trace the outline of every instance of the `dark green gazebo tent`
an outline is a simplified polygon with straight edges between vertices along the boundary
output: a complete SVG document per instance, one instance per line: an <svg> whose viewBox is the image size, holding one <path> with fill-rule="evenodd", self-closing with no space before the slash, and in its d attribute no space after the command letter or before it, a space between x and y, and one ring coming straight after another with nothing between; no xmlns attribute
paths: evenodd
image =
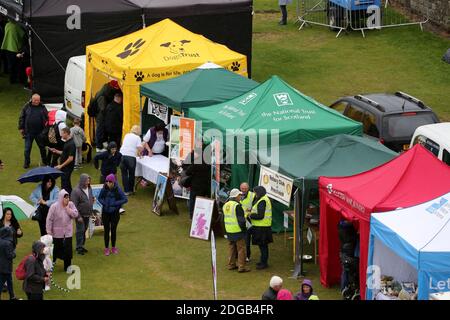
<svg viewBox="0 0 450 320"><path fill-rule="evenodd" d="M225 69L213 63L207 63L192 71L183 75L171 79L144 84L140 85L140 94L157 102L165 105L180 112L184 110L185 116L189 116L189 109L208 106L227 101L251 90L260 83L252 80Z"/></svg>
<svg viewBox="0 0 450 320"><path fill-rule="evenodd" d="M318 188L318 180L319 176L336 177L351 176L372 169L389 161L398 155L377 141L363 137L347 135L332 136L310 142L285 145L271 150L279 154L279 162L273 169L294 179L294 184L297 188L295 212L295 220L297 225L295 237L296 248L295 253L295 264L294 277L303 272L301 262L303 243L303 236L302 232L307 205L310 199L310 191ZM271 157L267 150L252 151L258 158L258 163L270 163ZM254 182L259 178L259 168L256 171Z"/></svg>

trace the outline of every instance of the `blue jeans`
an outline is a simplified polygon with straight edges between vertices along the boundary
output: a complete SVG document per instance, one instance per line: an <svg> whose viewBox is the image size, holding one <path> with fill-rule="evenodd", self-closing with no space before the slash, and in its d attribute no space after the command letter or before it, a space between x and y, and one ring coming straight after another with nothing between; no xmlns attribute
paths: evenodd
<svg viewBox="0 0 450 320"><path fill-rule="evenodd" d="M8 290L10 299L14 298L15 296L13 287L12 274L13 273L0 273L0 290L3 289L3 285L6 283ZM1 290L0 293L1 296Z"/></svg>
<svg viewBox="0 0 450 320"><path fill-rule="evenodd" d="M32 148L33 141L35 141L39 148L41 156L41 160L42 164L46 164L46 157L47 159L45 147L41 146L38 139L39 134L26 134L25 139L25 145L24 156L25 164L29 165L30 163L30 156Z"/></svg>
<svg viewBox="0 0 450 320"><path fill-rule="evenodd" d="M133 192L134 190L135 179L136 159L135 157L125 156L123 156L122 159L120 167L121 168L122 176L122 181L125 193Z"/></svg>
<svg viewBox="0 0 450 320"><path fill-rule="evenodd" d="M83 248L85 244L86 238L85 236L87 228L88 228L89 224L89 217L84 217L83 215L83 222L78 222L78 219L76 222L76 248L77 250Z"/></svg>

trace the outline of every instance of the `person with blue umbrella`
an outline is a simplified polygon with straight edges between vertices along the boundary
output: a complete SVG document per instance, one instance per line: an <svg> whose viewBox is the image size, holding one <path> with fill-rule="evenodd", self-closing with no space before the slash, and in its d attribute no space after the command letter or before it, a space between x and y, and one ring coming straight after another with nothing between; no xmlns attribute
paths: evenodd
<svg viewBox="0 0 450 320"><path fill-rule="evenodd" d="M36 213L33 220L38 220L40 231L41 236L46 235L46 220L49 209L52 204L55 203L58 197L59 188L56 186L55 179L63 174L63 172L53 167L46 166L32 169L20 176L17 181L21 183L27 183L32 182L36 183L40 182L30 195L30 199L36 209Z"/></svg>
<svg viewBox="0 0 450 320"><path fill-rule="evenodd" d="M38 217L37 219L39 226L41 236L46 235L46 221L50 206L55 203L58 199L59 188L56 185L55 179L50 175L45 175L41 183L35 188L30 196L30 199L36 208L37 213Z"/></svg>

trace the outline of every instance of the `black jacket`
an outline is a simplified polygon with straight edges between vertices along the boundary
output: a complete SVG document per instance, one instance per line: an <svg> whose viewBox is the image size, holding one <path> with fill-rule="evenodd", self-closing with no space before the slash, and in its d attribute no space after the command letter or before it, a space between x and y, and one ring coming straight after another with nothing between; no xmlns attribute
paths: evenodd
<svg viewBox="0 0 450 320"><path fill-rule="evenodd" d="M96 103L97 105L97 111L96 120L97 122L101 122L103 125L105 118L105 111L108 104L112 101L113 101L114 95L114 94L119 91L110 86L107 82L99 91L95 96Z"/></svg>
<svg viewBox="0 0 450 320"><path fill-rule="evenodd" d="M110 133L121 134L122 130L123 118L123 105L119 104L114 101L111 101L107 106L105 110L104 117L105 132Z"/></svg>
<svg viewBox="0 0 450 320"><path fill-rule="evenodd" d="M33 245L33 256L28 257L25 264L26 277L23 283L23 289L26 293L33 294L38 294L42 293L45 286L45 280L46 272L43 263L44 258L45 260L45 255L41 254L40 256L39 254L45 245L41 241L36 241Z"/></svg>
<svg viewBox="0 0 450 320"><path fill-rule="evenodd" d="M101 168L101 174L106 177L107 175L112 174L116 174L117 170L117 167L121 164L122 154L118 151L117 150L114 156L108 151L106 151L98 154L94 157L94 166L98 169L100 160L102 161Z"/></svg>
<svg viewBox="0 0 450 320"><path fill-rule="evenodd" d="M208 165L203 159L201 164L195 164L194 155L194 150L187 156L190 157L190 164L186 166L185 173L189 176L191 176L191 188L195 193L197 195L210 196L211 174L211 167L212 166Z"/></svg>
<svg viewBox="0 0 450 320"><path fill-rule="evenodd" d="M16 221L12 223L11 226L13 230L13 239L14 247L16 247L18 241L17 239L22 237L23 236L23 232L22 230L22 234L18 235L17 232L18 229L20 229L20 224ZM4 226L3 222L1 220L0 222L0 228L3 228Z"/></svg>
<svg viewBox="0 0 450 320"><path fill-rule="evenodd" d="M14 247L13 238L13 232L12 228L6 227L0 228L0 273L3 273L7 274L12 273L13 265L13 260L16 256Z"/></svg>
<svg viewBox="0 0 450 320"><path fill-rule="evenodd" d="M276 292L273 288L269 287L263 294L262 296L262 300L277 300L277 290Z"/></svg>
<svg viewBox="0 0 450 320"><path fill-rule="evenodd" d="M45 106L41 104L35 107L31 105L31 101L30 101L23 106L19 119L18 128L24 130L25 134L30 132L37 133L41 133L48 121L48 112ZM41 114L39 122L32 122L28 119L31 113L31 108L38 108Z"/></svg>
<svg viewBox="0 0 450 320"><path fill-rule="evenodd" d="M112 189L109 189L106 185L102 188L98 197L98 200L102 206L102 213L109 214L114 214L118 213L122 205L128 202L128 200L126 196L119 186L116 181Z"/></svg>

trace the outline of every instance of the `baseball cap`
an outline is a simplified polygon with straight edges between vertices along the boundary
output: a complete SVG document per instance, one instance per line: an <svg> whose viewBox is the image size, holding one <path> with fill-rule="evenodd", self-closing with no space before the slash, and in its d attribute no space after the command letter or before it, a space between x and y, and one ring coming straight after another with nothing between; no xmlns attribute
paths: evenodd
<svg viewBox="0 0 450 320"><path fill-rule="evenodd" d="M241 191L235 188L231 190L229 196L230 198L234 198L240 195L241 193Z"/></svg>

